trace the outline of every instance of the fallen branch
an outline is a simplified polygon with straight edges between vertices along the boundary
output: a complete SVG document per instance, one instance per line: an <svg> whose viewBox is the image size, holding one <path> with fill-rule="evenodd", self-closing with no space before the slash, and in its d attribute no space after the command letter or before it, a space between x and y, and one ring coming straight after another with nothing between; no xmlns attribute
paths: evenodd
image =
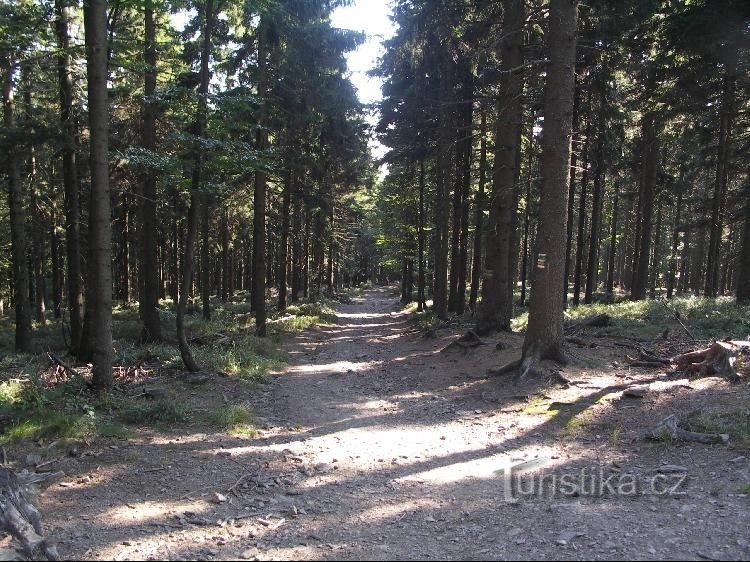
<svg viewBox="0 0 750 562"><path fill-rule="evenodd" d="M47 356L52 363L58 365L71 375L77 378L84 379L84 377L76 370L70 366L65 363L50 352L47 352Z"/></svg>
<svg viewBox="0 0 750 562"><path fill-rule="evenodd" d="M673 309L668 305L667 301L663 299L658 299L662 304L667 310L667 311L671 313L686 333L691 339L695 339L695 338L689 329L682 320L680 316L679 312Z"/></svg>
<svg viewBox="0 0 750 562"><path fill-rule="evenodd" d="M679 427L679 423L676 415L670 415L661 422L653 429L646 432L644 436L646 439L658 441L680 440L681 441L696 442L704 444L723 444L729 442L729 435L725 434L714 434L689 431Z"/></svg>
<svg viewBox="0 0 750 562"><path fill-rule="evenodd" d="M486 343L478 336L474 330L469 330L468 332L442 349L441 352L447 352L457 348L465 352L469 349L483 345Z"/></svg>
<svg viewBox="0 0 750 562"><path fill-rule="evenodd" d="M18 474L7 468L0 467L0 527L20 543L22 551L28 558L36 559L59 560L59 556L54 545L43 537L43 530L41 522L41 516L36 504L36 498L40 484L58 478L64 474L60 472L44 474L32 473L25 470Z"/></svg>

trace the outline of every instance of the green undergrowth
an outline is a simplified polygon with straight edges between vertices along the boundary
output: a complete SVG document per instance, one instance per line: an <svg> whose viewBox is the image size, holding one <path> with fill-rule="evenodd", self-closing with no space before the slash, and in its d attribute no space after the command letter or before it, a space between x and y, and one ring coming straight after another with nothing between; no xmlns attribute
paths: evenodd
<svg viewBox="0 0 750 562"><path fill-rule="evenodd" d="M679 313L680 319L690 331L695 339L703 339L733 337L743 338L750 334L750 306L738 306L732 297L707 298L703 297L679 297L666 302L658 300L627 301L611 304L596 303L569 308L565 314L567 321L573 322L605 313L611 317L611 325L600 329L603 334L615 336L635 336L646 339L654 339L660 336L667 330L687 335L674 314ZM528 313L524 312L513 319L513 330L524 331L528 321Z"/></svg>
<svg viewBox="0 0 750 562"><path fill-rule="evenodd" d="M254 436L253 416L247 404L226 404L220 407L206 409L193 401L168 397L154 400L141 396L129 396L116 389L103 399L93 395L82 381L70 381L47 390L31 379L14 379L0 383L0 445L25 440L50 440L62 438L82 439L97 436L113 439L129 439L137 427L153 427L159 429L167 429L179 426L186 427L209 427L227 431L239 435Z"/></svg>
<svg viewBox="0 0 750 562"><path fill-rule="evenodd" d="M34 353L18 354L13 350L13 317L0 318L0 381L0 426L0 444L29 439L83 438L97 435L111 439L128 439L136 426L162 428L197 425L216 428L241 436L253 436L255 432L251 413L246 404L229 404L208 410L199 403L169 397L155 400L142 396L131 397L116 389L104 401L93 395L82 380L69 381L50 388L43 388L40 377L50 366L47 350L65 358L64 328L61 322L51 319L46 327L34 326ZM187 331L194 358L202 370L225 375L252 386L264 381L270 371L279 368L286 358L279 345L285 335L335 320L334 303L325 299L315 303L302 302L289 307L282 313L275 311L269 302L268 338L255 337L255 321L244 293L238 293L234 299L225 303L212 299L211 320L202 319L199 299L190 305L187 318ZM183 370L182 360L175 342L175 314L172 301L161 301L159 312L165 343L139 344L141 329L137 304L117 304L113 310L114 366L127 368L145 365L151 372L160 369Z"/></svg>
<svg viewBox="0 0 750 562"><path fill-rule="evenodd" d="M750 403L743 408L727 412L702 412L688 422L689 429L703 433L728 434L731 442L735 448L750 449Z"/></svg>

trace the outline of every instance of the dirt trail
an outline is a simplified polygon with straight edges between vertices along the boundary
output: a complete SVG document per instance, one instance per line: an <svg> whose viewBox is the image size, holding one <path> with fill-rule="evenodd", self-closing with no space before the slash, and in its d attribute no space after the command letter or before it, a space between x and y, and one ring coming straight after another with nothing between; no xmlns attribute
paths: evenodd
<svg viewBox="0 0 750 562"><path fill-rule="evenodd" d="M722 392L743 393L715 382L704 387L676 388L642 400L626 400L617 395L623 384L652 375L612 369L603 347L589 357L591 367L565 371L577 383L569 389L517 388L508 381L486 378L487 369L511 358L522 341L518 335L500 336L508 351L496 351L495 340L466 354L438 352L457 334L446 330L438 339L423 339L399 308L390 289L373 289L339 308L337 325L306 331L284 345L293 363L253 398L263 428L256 439L239 439L220 434L146 437L117 450L105 448L67 468L80 476L44 494L46 517L66 556L93 558L428 559L622 559L742 559L750 556L749 499L737 489L750 481L747 453L725 446L653 446L629 442L621 432L650 424L688 403L719 401ZM638 481L639 493L625 496L591 493L584 487L572 494L509 495L498 469L542 457L546 462L545 474L598 474L631 476ZM682 471L688 471L678 495L640 494L657 472Z"/></svg>

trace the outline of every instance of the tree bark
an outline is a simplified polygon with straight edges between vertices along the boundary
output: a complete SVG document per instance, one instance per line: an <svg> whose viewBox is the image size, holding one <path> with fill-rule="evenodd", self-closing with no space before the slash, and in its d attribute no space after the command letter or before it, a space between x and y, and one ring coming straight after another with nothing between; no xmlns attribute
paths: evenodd
<svg viewBox="0 0 750 562"><path fill-rule="evenodd" d="M57 60L58 71L61 127L63 134L62 156L65 217L66 264L67 270L67 304L70 328L70 353L74 355L78 353L82 330L83 286L81 276L80 219L79 188L77 174L75 145L76 129L72 111L73 105L73 85L71 73L71 60L68 30L69 18L67 0L55 0L56 32L59 52Z"/></svg>
<svg viewBox="0 0 750 562"><path fill-rule="evenodd" d="M282 218L279 259L278 270L278 307L279 311L284 311L287 306L287 286L288 282L287 275L288 270L289 248L290 215L291 209L291 192L293 191L294 173L290 168L285 174L282 195L282 208L281 210Z"/></svg>
<svg viewBox="0 0 750 562"><path fill-rule="evenodd" d="M253 222L253 292L256 328L256 334L260 337L266 336L266 305L265 301L266 283L266 256L265 252L266 236L266 189L267 175L265 170L259 168L255 174ZM268 95L268 50L267 23L262 16L259 26L258 35L258 69L259 77L258 90L261 98ZM261 115L256 136L256 150L262 152L267 149L268 141L268 135L266 129L266 107L267 101L261 99Z"/></svg>
<svg viewBox="0 0 750 562"><path fill-rule="evenodd" d="M745 189L745 206L744 211L745 215L744 222L744 232L741 250L739 258L739 273L737 281L736 298L738 304L750 304L750 184Z"/></svg>
<svg viewBox="0 0 750 562"><path fill-rule="evenodd" d="M187 303L191 293L195 263L195 248L197 240L200 218L201 196L199 192L202 179L202 158L200 150L196 147L194 157L194 163L191 186L191 194L188 215L186 239L184 249L182 283L177 310L177 337L181 355L187 371L195 371L199 370L190 350L185 329L185 318ZM207 97L210 78L209 62L214 19L213 0L206 0L204 21L203 42L201 56L199 98L196 119L196 136L201 137L205 134L207 114Z"/></svg>
<svg viewBox="0 0 750 562"><path fill-rule="evenodd" d="M631 299L640 301L646 297L652 233L652 225L660 151L658 135L656 129L656 118L651 112L644 116L643 133L643 175L639 199L640 218L638 230L639 236L636 251L637 258L635 270L633 276L633 285L631 291Z"/></svg>
<svg viewBox="0 0 750 562"><path fill-rule="evenodd" d="M578 132L579 121L580 87L576 82L575 86L574 97L573 120L570 175L568 195L565 262L563 300L567 308L570 286L570 278L573 238L573 229L575 210L575 184L577 169L577 148L576 135Z"/></svg>
<svg viewBox="0 0 750 562"><path fill-rule="evenodd" d="M101 393L107 392L112 385L112 279L111 256L111 211L110 204L108 143L109 127L107 80L107 0L89 0L84 9L84 20L86 45L90 141L90 159L91 181L89 215L90 231L86 305L89 319L93 370L93 386Z"/></svg>
<svg viewBox="0 0 750 562"><path fill-rule="evenodd" d="M141 341L145 343L161 341L162 337L158 308L159 296L159 284L158 247L156 175L153 169L148 169L143 180L143 196L140 202L140 228L138 233L140 242L140 279L139 310L142 323ZM156 138L155 134L156 112L152 98L156 91L157 71L156 31L153 0L145 0L144 17L145 32L144 51L144 95L142 133L142 144L145 149L152 152L156 150Z"/></svg>
<svg viewBox="0 0 750 562"><path fill-rule="evenodd" d="M614 195L614 199L612 205L612 215L610 233L610 241L606 286L605 293L611 297L614 293L614 286L617 243L619 206L619 185L615 182Z"/></svg>
<svg viewBox="0 0 750 562"><path fill-rule="evenodd" d="M202 195L201 209L202 213L201 224L201 276L200 284L201 294L202 316L204 320L210 320L211 316L210 298L212 286L211 279L211 262L210 239L210 219L211 197L206 194Z"/></svg>
<svg viewBox="0 0 750 562"><path fill-rule="evenodd" d="M720 124L717 163L711 212L710 232L704 292L706 296L716 297L718 293L720 255L726 200L731 142L731 126L734 114L734 103L738 56L737 48L732 48L726 58L722 97L720 112Z"/></svg>
<svg viewBox="0 0 750 562"><path fill-rule="evenodd" d="M586 120L586 126L583 153L583 170L581 180L581 190L579 202L578 225L576 244L576 256L574 274L573 301L574 306L580 305L580 295L585 256L585 243L586 221L587 217L586 208L588 189L589 167L589 151L591 135L591 115ZM587 109L591 111L592 105L591 101L592 97L589 93L588 100L588 105Z"/></svg>
<svg viewBox="0 0 750 562"><path fill-rule="evenodd" d="M532 287L528 329L524 340L522 366L524 373L531 374L538 370L541 359L564 361L563 301L560 297L564 286L564 270L565 248L561 243L566 233L568 183L570 179L571 135L573 106L576 45L577 0L551 0L549 37L550 61L547 71L545 94L545 116L542 143L542 181L534 279Z"/></svg>
<svg viewBox="0 0 750 562"><path fill-rule="evenodd" d="M425 234L424 229L425 211L424 207L425 201L425 170L424 155L420 159L419 182L418 238L418 285L417 289L418 295L418 312L423 312L426 308L426 303L425 286L426 280L424 256L425 250Z"/></svg>
<svg viewBox="0 0 750 562"><path fill-rule="evenodd" d="M475 226L471 282L469 308L476 311L477 300L482 272L483 229L485 200L485 188L487 168L487 145L486 138L487 134L486 111L484 104L482 104L480 122L480 152L478 188L475 197ZM421 210L423 185L420 184L420 212Z"/></svg>
<svg viewBox="0 0 750 562"><path fill-rule="evenodd" d="M500 47L504 85L498 104L498 116L496 124L493 181L486 244L486 263L482 284L482 299L475 329L479 336L494 330L509 330L513 311L513 283L515 279L517 252L513 253L517 204L515 184L518 177L518 171L522 118L523 76L516 69L523 64L523 44L524 2L520 0L505 0L505 20L503 24L503 40Z"/></svg>
<svg viewBox="0 0 750 562"><path fill-rule="evenodd" d="M231 282L229 238L229 228L228 211L225 207L221 214L221 254L222 258L221 263L221 299L224 303L228 302Z"/></svg>
<svg viewBox="0 0 750 562"><path fill-rule="evenodd" d="M6 166L8 182L8 202L10 219L14 306L15 310L15 350L23 352L32 352L31 315L29 293L29 274L27 260L26 212L23 200L23 186L20 178L19 159L16 146L13 142L6 150ZM3 121L6 131L13 131L15 126L14 77L16 62L9 58L4 61L3 112Z"/></svg>
<svg viewBox="0 0 750 562"><path fill-rule="evenodd" d="M525 202L522 251L521 260L521 287L520 302L523 307L526 303L528 274L528 261L530 245L531 199L532 192L533 170L534 155L533 148L533 142L534 138L533 129L533 113L529 141L529 154L528 154Z"/></svg>
<svg viewBox="0 0 750 562"><path fill-rule="evenodd" d="M605 121L603 91L600 103L600 110L597 137L597 146L595 158L596 165L592 198L592 214L589 245L584 301L586 305L593 302L593 296L598 284L599 251L601 224L601 218L603 205L605 173L604 146Z"/></svg>

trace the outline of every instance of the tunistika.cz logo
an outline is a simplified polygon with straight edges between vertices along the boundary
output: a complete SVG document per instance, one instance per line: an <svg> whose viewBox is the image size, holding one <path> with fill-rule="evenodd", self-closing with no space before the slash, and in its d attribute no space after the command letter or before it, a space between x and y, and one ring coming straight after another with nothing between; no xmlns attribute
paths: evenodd
<svg viewBox="0 0 750 562"><path fill-rule="evenodd" d="M643 496L678 496L686 494L688 475L683 470L638 474L615 470L599 465L561 472L545 471L537 471L549 464L549 459L539 458L510 465L494 472L501 478L503 486L503 498L506 502L514 503L524 498L538 497L549 498L558 498L620 496L626 497Z"/></svg>

